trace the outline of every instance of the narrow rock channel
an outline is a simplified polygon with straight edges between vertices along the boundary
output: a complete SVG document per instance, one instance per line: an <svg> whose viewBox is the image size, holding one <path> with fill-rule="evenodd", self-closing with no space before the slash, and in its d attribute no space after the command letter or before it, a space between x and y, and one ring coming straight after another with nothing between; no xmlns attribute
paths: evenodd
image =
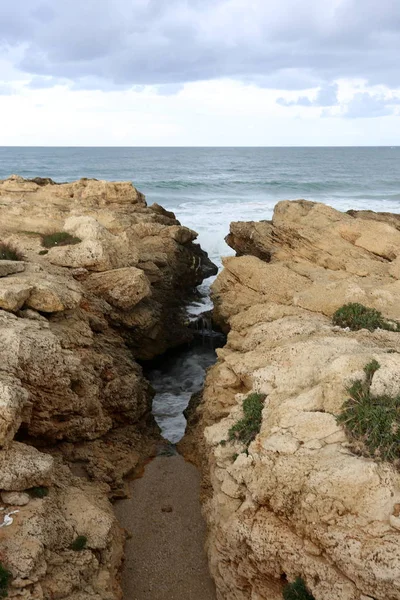
<svg viewBox="0 0 400 600"><path fill-rule="evenodd" d="M202 330L192 345L158 359L146 374L156 392L153 402L153 413L164 438L169 442L156 458L146 466L143 476L130 483L130 499L118 502L114 508L121 525L131 534L126 544L125 562L122 577L122 586L125 600L212 600L216 597L214 584L209 573L205 549L205 525L201 512L200 499L200 472L176 452L175 445L184 435L186 422L183 412L187 406L191 396L202 388L207 368L216 361L215 346L219 341L204 320L200 319Z"/></svg>

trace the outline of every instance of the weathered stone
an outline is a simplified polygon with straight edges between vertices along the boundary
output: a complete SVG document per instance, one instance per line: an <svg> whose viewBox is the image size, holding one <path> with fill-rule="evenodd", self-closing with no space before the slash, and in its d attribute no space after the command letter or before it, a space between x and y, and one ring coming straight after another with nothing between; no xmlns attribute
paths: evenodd
<svg viewBox="0 0 400 600"><path fill-rule="evenodd" d="M8 448L3 449L0 453L0 489L8 491L22 491L35 486L44 486L49 485L52 481L54 462L53 458L49 455L40 452L34 448L14 441Z"/></svg>
<svg viewBox="0 0 400 600"><path fill-rule="evenodd" d="M49 313L60 312L69 309L75 308L79 305L82 295L80 290L77 285L72 282L60 281L55 278L45 278L40 276L36 278L29 278L32 285L32 291L25 303L28 307L41 312Z"/></svg>
<svg viewBox="0 0 400 600"><path fill-rule="evenodd" d="M0 311L0 490L5 508L1 517L1 560L13 576L8 596L28 600L43 598L68 598L72 600L121 600L119 576L124 538L107 499L126 496L125 477L134 470L145 456L151 455L159 432L150 418L152 391L133 355L150 358L191 337L182 308L193 289L215 268L198 245L191 243L197 234L181 226L172 214L159 207L147 208L144 198L131 184L85 180L59 185L47 179L24 180L15 176L0 182L0 238L21 249L25 257L24 270L15 274L12 267L1 263L0 306L14 312ZM66 231L82 241L44 250L43 235ZM82 552L73 552L71 545L80 534L88 539ZM46 486L48 490L31 490L28 504L25 489ZM16 437L31 440L32 446L14 441ZM86 477L98 483L86 484ZM64 464L69 464L75 475Z"/></svg>
<svg viewBox="0 0 400 600"><path fill-rule="evenodd" d="M29 297L33 289L33 286L16 278L4 278L0 280L0 309L2 309L15 312L21 308Z"/></svg>
<svg viewBox="0 0 400 600"><path fill-rule="evenodd" d="M22 492L1 492L1 498L2 502L9 505L20 506L24 506L28 504L30 500L29 494Z"/></svg>
<svg viewBox="0 0 400 600"><path fill-rule="evenodd" d="M0 448L9 442L13 439L21 424L23 411L28 402L29 394L20 384L19 380L7 375L0 371Z"/></svg>
<svg viewBox="0 0 400 600"><path fill-rule="evenodd" d="M356 379L365 379L364 368L373 358L381 366L372 379L371 394L397 396L400 389L400 334L383 330L354 332L332 326L331 314L346 302L360 302L381 311L386 318L400 320L400 288L395 269L400 251L399 220L390 215L378 219L354 217L316 203L299 201L278 203L272 222L232 224L228 241L240 256L224 260L224 269L213 285L216 318L229 333L226 346L218 351L218 363L209 370L191 445L185 443L195 461L201 452L206 471L207 498L203 509L209 525L208 548L211 568L221 600L257 598L282 599L282 573L290 581L301 575L315 600L363 600L400 600L398 577L400 566L400 475L394 465L359 455L362 449L347 438L344 428L335 420L348 396L348 388ZM260 429L248 448L239 440L229 441L229 431L243 417L242 402L250 391L266 395Z"/></svg>
<svg viewBox="0 0 400 600"><path fill-rule="evenodd" d="M20 261L0 260L0 277L5 277L16 273L23 272L25 268L24 262Z"/></svg>
<svg viewBox="0 0 400 600"><path fill-rule="evenodd" d="M87 281L88 288L93 292L105 298L112 306L125 310L131 309L143 299L151 295L151 288L148 280L143 271L132 267L128 267L91 275Z"/></svg>

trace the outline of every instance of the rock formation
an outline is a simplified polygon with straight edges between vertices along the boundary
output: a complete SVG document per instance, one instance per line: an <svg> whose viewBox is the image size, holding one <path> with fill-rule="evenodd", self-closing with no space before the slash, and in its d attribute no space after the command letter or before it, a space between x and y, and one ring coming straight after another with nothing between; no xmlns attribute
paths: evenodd
<svg viewBox="0 0 400 600"><path fill-rule="evenodd" d="M11 255L0 261L0 400L2 408L0 423L0 490L2 501L0 515L0 564L13 574L7 596L24 600L49 600L54 598L74 600L113 600L121 597L118 579L124 536L116 521L107 498L124 495L123 477L134 469L157 435L149 413L153 393L135 359L149 359L191 338L183 307L196 285L216 269L194 240L196 233L180 225L173 215L157 205L147 206L144 197L131 184L86 180L60 185L46 179L27 180L14 176L0 183L0 250Z"/></svg>
<svg viewBox="0 0 400 600"><path fill-rule="evenodd" d="M315 600L400 600L400 475L396 465L364 454L355 441L351 441L336 417L341 413L351 382L365 380L364 367L374 359L381 367L372 377L371 394L400 395L400 333L380 329L352 331L332 325L332 313L348 302L358 302L381 311L386 318L400 321L400 222L395 216L366 213L344 214L323 205L305 201L281 202L276 206L272 222L232 223L227 241L238 253L224 261L224 269L213 286L216 319L229 333L226 346L218 351L218 362L209 372L191 438L202 455L205 472L204 513L209 524L208 553L220 600L281 600L284 585L300 576ZM243 401L252 391L265 397L260 430L248 447L233 435L231 429L243 416Z"/></svg>

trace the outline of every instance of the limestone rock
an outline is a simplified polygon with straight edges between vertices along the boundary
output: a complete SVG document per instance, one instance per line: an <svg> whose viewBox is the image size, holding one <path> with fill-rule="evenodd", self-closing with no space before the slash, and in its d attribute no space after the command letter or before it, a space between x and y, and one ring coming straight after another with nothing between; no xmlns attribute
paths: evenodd
<svg viewBox="0 0 400 600"><path fill-rule="evenodd" d="M26 301L26 306L41 312L48 313L60 312L69 309L76 308L79 304L82 297L81 291L79 287L71 281L61 281L53 277L46 277L40 276L35 278L31 277L30 281L32 285L32 291Z"/></svg>
<svg viewBox="0 0 400 600"><path fill-rule="evenodd" d="M153 392L134 357L151 358L192 337L183 308L198 284L217 269L197 244L193 244L196 233L180 225L175 216L157 205L148 208L143 195L129 183L84 180L60 185L48 179L27 180L14 176L0 183L0 238L21 249L26 259L20 264L0 262L0 490L5 507L1 531L1 561L13 575L8 597L29 600L56 598L63 600L121 600L119 578L124 538L107 499L127 496L125 479L154 449L160 434L150 415ZM44 250L44 235L66 231L81 241ZM27 496L24 491L37 486L48 486L48 494L42 498ZM86 548L77 553L70 546L79 534L87 538ZM14 440L29 440L29 445Z"/></svg>
<svg viewBox="0 0 400 600"><path fill-rule="evenodd" d="M21 386L18 380L10 376L0 372L0 448L5 445L13 439L21 424L22 420L23 411L28 402L29 395L28 391Z"/></svg>
<svg viewBox="0 0 400 600"><path fill-rule="evenodd" d="M71 486L64 496L62 509L66 520L72 522L75 531L80 535L84 535L87 539L87 546L94 549L103 550L107 548L113 527L115 527L115 519L110 511L99 515L99 505L93 499L89 499L83 490Z"/></svg>
<svg viewBox="0 0 400 600"><path fill-rule="evenodd" d="M186 227L178 226L172 226L164 230L165 234L172 238L177 242L183 245L193 241L197 238L197 233L190 229Z"/></svg>
<svg viewBox="0 0 400 600"><path fill-rule="evenodd" d="M6 277L6 276L24 271L25 267L24 263L22 261L0 260L0 277Z"/></svg>
<svg viewBox="0 0 400 600"><path fill-rule="evenodd" d="M40 291L33 291L32 305L41 312L51 315L87 305L85 299L79 300L70 284L79 281L85 287L90 272L98 273L139 266L146 276L151 287L151 299L145 310L152 314L146 325L140 314L132 315L136 308L119 308L114 302L111 322L112 327L124 332L124 336L135 356L142 359L150 359L166 351L169 347L187 342L193 335L185 320L184 305L204 278L216 274L217 269L197 244L193 243L196 233L180 224L173 214L156 205L148 207L143 196L128 182L119 183L84 179L66 184L57 184L47 179L24 180L18 176L0 182L0 227L3 239L19 246L27 259L25 263ZM42 235L64 231L80 239L79 243L52 247L43 255ZM45 281L50 274L56 278L64 278L68 291L67 298L62 298L56 284L51 283L51 289L57 293L50 299ZM20 302L30 306L28 299L17 301L4 303L4 307L10 310L25 308ZM104 303L95 309L109 315L110 305L103 295ZM140 328L128 325L128 319L141 322ZM137 306L138 313L142 313L147 296Z"/></svg>
<svg viewBox="0 0 400 600"><path fill-rule="evenodd" d="M143 299L151 295L151 288L148 280L143 271L134 267L128 267L91 275L87 281L87 285L91 291L105 298L112 306L125 310L131 309Z"/></svg>
<svg viewBox="0 0 400 600"><path fill-rule="evenodd" d="M124 232L116 236L111 233L93 217L86 216L84 217L69 217L64 224L64 230L82 240L82 243L52 248L49 252L49 260L54 264L67 267L82 268L97 271L102 271L137 264L138 260L138 250Z"/></svg>
<svg viewBox="0 0 400 600"><path fill-rule="evenodd" d="M346 302L360 302L381 311L386 318L400 320L400 290L396 267L400 250L400 220L394 215L379 216L343 214L329 207L302 200L277 204L272 222L232 223L228 243L237 250L238 257L224 260L224 269L213 285L216 318L229 333L226 346L218 351L218 362L208 372L204 391L191 434L192 458L201 456L207 489L204 511L209 529L207 548L220 600L260 598L281 599L283 583L301 576L316 600L364 600L399 600L400 538L399 513L400 475L394 465L360 455L360 450L337 421L352 382L365 377L363 369L373 359L381 365L372 380L371 393L398 395L400 388L400 334L376 329L351 332L332 325L331 314ZM250 392L263 393L265 397L260 430L247 449L239 440L229 441L229 429L243 417L242 401Z"/></svg>
<svg viewBox="0 0 400 600"><path fill-rule="evenodd" d="M40 452L34 448L14 441L8 448L4 449L0 452L0 489L8 491L22 491L35 486L45 486L50 484L52 480L54 462L52 456Z"/></svg>
<svg viewBox="0 0 400 600"><path fill-rule="evenodd" d="M97 598L101 600L120 600L121 594L118 579L118 573L122 558L123 536L110 507L97 487L73 478L62 468L57 471L57 484L52 487L48 496L42 499L31 499L27 505L20 506L11 526L2 529L2 552L6 558L5 562L13 577L9 592L9 597L30 600L55 597L60 599L81 598ZM71 545L78 535L78 522L82 514L82 510L89 507L92 509L91 519L85 521L87 538L91 540L91 545L79 552L71 550ZM70 502L69 499L75 492L81 504Z"/></svg>
<svg viewBox="0 0 400 600"><path fill-rule="evenodd" d="M20 506L24 506L29 503L30 499L29 494L21 492L1 492L1 498L2 502L9 505Z"/></svg>
<svg viewBox="0 0 400 600"><path fill-rule="evenodd" d="M15 312L21 308L29 297L33 288L33 286L28 283L16 278L2 278L0 281L0 309L2 309Z"/></svg>

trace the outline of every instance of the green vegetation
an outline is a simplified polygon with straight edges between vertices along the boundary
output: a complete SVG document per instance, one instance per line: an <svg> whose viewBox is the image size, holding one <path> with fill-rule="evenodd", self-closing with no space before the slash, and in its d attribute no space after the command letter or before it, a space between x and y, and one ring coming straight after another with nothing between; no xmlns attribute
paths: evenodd
<svg viewBox="0 0 400 600"><path fill-rule="evenodd" d="M4 598L8 596L8 587L12 576L11 572L6 569L0 561L0 598Z"/></svg>
<svg viewBox="0 0 400 600"><path fill-rule="evenodd" d="M38 252L39 255L44 255L48 254L48 251L49 250L45 249Z"/></svg>
<svg viewBox="0 0 400 600"><path fill-rule="evenodd" d="M24 257L22 253L11 244L4 242L0 242L0 260L23 261Z"/></svg>
<svg viewBox="0 0 400 600"><path fill-rule="evenodd" d="M373 375L381 367L377 361L373 360L364 367L366 377L365 381L356 380L347 390L350 397L343 405L342 412L337 418L338 422L344 425L346 432L350 438L358 443L358 449L367 456L393 462L400 460L400 395L393 398L386 395L372 397L370 390Z"/></svg>
<svg viewBox="0 0 400 600"><path fill-rule="evenodd" d="M49 491L47 487L41 486L36 486L27 490L28 493L33 497L38 498L42 498L46 497L49 493Z"/></svg>
<svg viewBox="0 0 400 600"><path fill-rule="evenodd" d="M75 551L79 551L83 550L86 546L87 542L87 537L83 535L78 535L72 543L71 545L71 549Z"/></svg>
<svg viewBox="0 0 400 600"><path fill-rule="evenodd" d="M295 581L286 585L283 591L283 596L284 600L315 600L313 595L308 591L304 582L301 577L297 577Z"/></svg>
<svg viewBox="0 0 400 600"><path fill-rule="evenodd" d="M80 243L81 239L73 236L66 232L55 232L55 233L44 235L42 235L42 245L46 248L50 248L58 246L72 245Z"/></svg>
<svg viewBox="0 0 400 600"><path fill-rule="evenodd" d="M229 441L239 440L245 444L247 448L254 439L258 433L259 433L262 419L262 410L264 405L265 395L254 393L246 397L243 402L243 409L244 417L231 427L228 433Z"/></svg>
<svg viewBox="0 0 400 600"><path fill-rule="evenodd" d="M345 328L349 328L354 331L362 329L368 329L369 331L373 331L378 328L379 328L391 331L400 332L400 323L389 321L383 317L381 313L375 309L366 307L364 305L357 303L350 303L343 306L336 311L332 318L333 324Z"/></svg>

